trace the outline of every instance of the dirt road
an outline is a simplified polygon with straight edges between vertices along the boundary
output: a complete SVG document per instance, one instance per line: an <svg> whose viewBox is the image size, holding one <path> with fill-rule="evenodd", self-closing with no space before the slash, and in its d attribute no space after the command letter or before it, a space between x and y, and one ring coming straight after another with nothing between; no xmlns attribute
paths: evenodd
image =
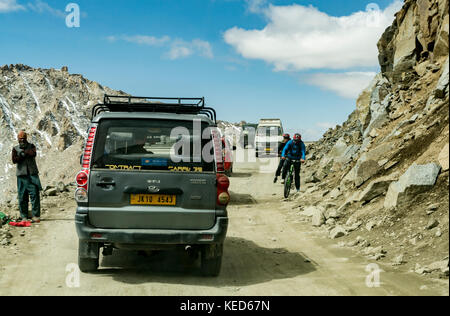
<svg viewBox="0 0 450 316"><path fill-rule="evenodd" d="M225 246L222 272L218 278L205 278L200 276L198 262L191 263L184 254L161 254L150 257L144 257L132 252L115 251L114 255L101 259L99 272L95 274L80 274L78 285L77 276L72 264L77 263L77 238L73 221L75 205L71 199L58 203L47 213L42 223L27 230L24 236L17 236L11 241L17 245L0 249L0 295L178 295L201 296L218 295L222 296L249 295L412 295L448 295L448 281L433 281L411 273L399 272L391 267L379 266L382 271L378 273L380 284L376 283L378 274L373 274L376 262L371 262L347 249L339 248L336 242L328 239L323 231L315 229L298 218L298 203L282 200L282 185L272 185L273 173L259 173L272 170L276 162L272 162L269 166L259 163L235 164L235 175L231 181L232 203L229 208L230 226Z"/></svg>

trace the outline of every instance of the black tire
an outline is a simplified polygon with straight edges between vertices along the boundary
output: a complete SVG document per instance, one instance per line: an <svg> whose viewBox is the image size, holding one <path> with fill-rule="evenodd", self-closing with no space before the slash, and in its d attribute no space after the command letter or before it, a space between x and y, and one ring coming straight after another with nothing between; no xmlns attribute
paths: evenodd
<svg viewBox="0 0 450 316"><path fill-rule="evenodd" d="M94 243L85 242L80 240L79 243L78 264L80 271L85 273L96 272L99 266L99 245Z"/></svg>
<svg viewBox="0 0 450 316"><path fill-rule="evenodd" d="M256 158L260 157L259 156L259 154L260 153L256 152Z"/></svg>
<svg viewBox="0 0 450 316"><path fill-rule="evenodd" d="M292 186L292 182L293 178L292 176L288 176L290 177L285 181L284 188L284 197L287 198L289 197L291 188Z"/></svg>
<svg viewBox="0 0 450 316"><path fill-rule="evenodd" d="M223 252L223 244L218 244L214 245L208 245L204 246L201 252L201 271L203 276L208 277L216 277L220 274L222 262Z"/></svg>
<svg viewBox="0 0 450 316"><path fill-rule="evenodd" d="M94 259L90 258L80 258L78 259L78 263L80 270L84 273L90 273L95 272L98 270L99 264L99 258Z"/></svg>

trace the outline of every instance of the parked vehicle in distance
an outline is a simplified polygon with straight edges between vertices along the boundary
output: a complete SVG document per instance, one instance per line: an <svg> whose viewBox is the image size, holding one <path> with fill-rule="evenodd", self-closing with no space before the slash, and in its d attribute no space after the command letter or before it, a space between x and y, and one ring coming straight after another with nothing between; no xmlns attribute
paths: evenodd
<svg viewBox="0 0 450 316"><path fill-rule="evenodd" d="M240 139L240 143L241 147L245 149L246 148L250 146L254 149L255 144L255 140L256 132L258 125L256 124L247 124L242 126L243 131Z"/></svg>
<svg viewBox="0 0 450 316"><path fill-rule="evenodd" d="M278 149L283 139L283 132L284 134L282 123L280 119L261 119L258 125L256 133L255 142L255 151L256 157L263 155L278 155Z"/></svg>
<svg viewBox="0 0 450 316"><path fill-rule="evenodd" d="M214 109L206 107L203 98L192 99L178 98L148 98L105 96L104 103L94 106L90 128L82 160L82 169L75 178L78 186L75 195L77 206L75 221L79 242L78 262L81 272L95 272L99 266L99 250L103 247L103 255L111 255L114 249L149 251L184 249L194 258L201 257L201 268L204 276L216 276L220 273L224 242L228 226L227 205L230 199L228 191L229 179L225 174L220 137L216 127L216 115ZM213 159L205 159L203 153L195 155L196 142L201 142L202 150L212 143L210 153ZM187 145L189 150L176 147L181 142Z"/></svg>

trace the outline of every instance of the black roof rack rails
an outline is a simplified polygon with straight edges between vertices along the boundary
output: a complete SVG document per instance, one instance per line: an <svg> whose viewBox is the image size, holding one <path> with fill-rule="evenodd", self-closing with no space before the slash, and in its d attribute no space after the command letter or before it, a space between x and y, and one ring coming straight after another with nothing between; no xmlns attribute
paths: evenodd
<svg viewBox="0 0 450 316"><path fill-rule="evenodd" d="M95 105L92 110L92 118L93 118L103 112L158 112L182 114L191 114L196 115L201 114L207 116L216 123L216 111L212 108L205 106L205 98L179 98L157 97L146 97L124 96L104 95L104 103Z"/></svg>

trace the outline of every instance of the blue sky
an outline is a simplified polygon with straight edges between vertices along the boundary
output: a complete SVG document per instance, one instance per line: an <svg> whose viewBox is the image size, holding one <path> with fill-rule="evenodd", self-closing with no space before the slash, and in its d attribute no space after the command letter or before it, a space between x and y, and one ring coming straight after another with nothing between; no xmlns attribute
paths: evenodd
<svg viewBox="0 0 450 316"><path fill-rule="evenodd" d="M37 0L0 0L0 65L20 63L42 68L58 68L67 65L71 73L79 73L90 79L112 88L136 95L155 96L205 96L208 104L217 109L219 119L234 122L242 120L256 122L261 118L281 118L288 132L301 131L307 140L318 139L327 128L343 123L354 109L358 93L378 71L376 43L385 28L393 22L393 14L402 6L399 0L382 0L375 2L356 0L331 1L317 0L151 0L147 1L139 0L82 0L74 1L81 10L80 27L70 28L66 26L66 6L71 1Z"/></svg>

